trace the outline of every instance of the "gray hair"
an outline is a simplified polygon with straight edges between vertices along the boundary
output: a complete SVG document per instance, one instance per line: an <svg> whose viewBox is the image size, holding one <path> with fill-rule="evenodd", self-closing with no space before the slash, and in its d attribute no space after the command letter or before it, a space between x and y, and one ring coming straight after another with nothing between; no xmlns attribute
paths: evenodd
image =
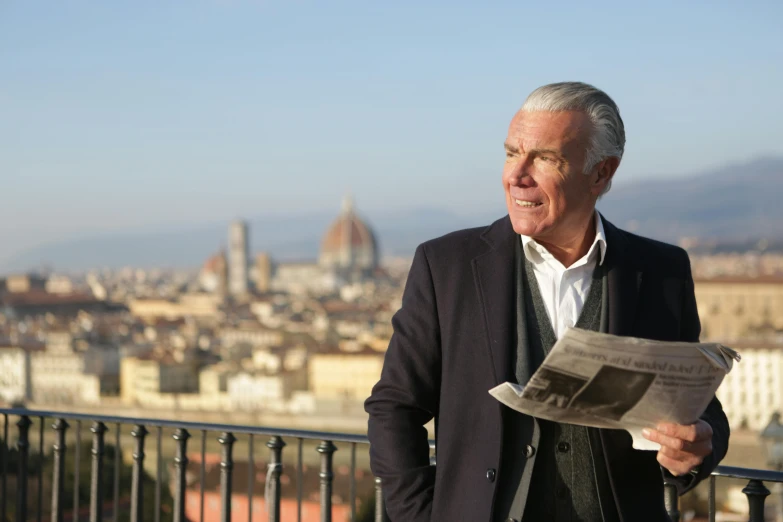
<svg viewBox="0 0 783 522"><path fill-rule="evenodd" d="M579 82L560 82L539 87L528 96L521 109L526 112L543 111L551 112L572 111L584 112L590 118L593 128L590 145L587 151L584 170L586 175L600 162L609 157L616 157L622 159L625 143L624 125L617 106L613 100L604 92L591 85ZM608 192L611 186L611 179L602 194Z"/></svg>

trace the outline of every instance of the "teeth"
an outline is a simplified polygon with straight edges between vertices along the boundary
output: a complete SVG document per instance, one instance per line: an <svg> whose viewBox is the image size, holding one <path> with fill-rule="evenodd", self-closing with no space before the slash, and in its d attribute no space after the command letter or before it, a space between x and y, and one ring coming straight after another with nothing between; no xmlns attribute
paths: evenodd
<svg viewBox="0 0 783 522"><path fill-rule="evenodd" d="M529 208L535 207L540 205L540 203L520 200L515 199L514 202L515 200L516 205Z"/></svg>

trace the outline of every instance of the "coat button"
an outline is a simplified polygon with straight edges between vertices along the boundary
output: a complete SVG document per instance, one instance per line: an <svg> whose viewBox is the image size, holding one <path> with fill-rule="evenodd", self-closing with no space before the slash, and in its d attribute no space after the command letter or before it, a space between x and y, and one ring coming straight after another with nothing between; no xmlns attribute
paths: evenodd
<svg viewBox="0 0 783 522"><path fill-rule="evenodd" d="M486 475L487 480L491 483L495 482L496 474L496 470L492 468L491 468L487 470Z"/></svg>
<svg viewBox="0 0 783 522"><path fill-rule="evenodd" d="M563 441L558 444L557 448L559 452L564 453L568 452L570 448L570 447L569 443Z"/></svg>
<svg viewBox="0 0 783 522"><path fill-rule="evenodd" d="M535 453L535 448L530 445L526 445L525 450L525 457L527 458L531 458Z"/></svg>

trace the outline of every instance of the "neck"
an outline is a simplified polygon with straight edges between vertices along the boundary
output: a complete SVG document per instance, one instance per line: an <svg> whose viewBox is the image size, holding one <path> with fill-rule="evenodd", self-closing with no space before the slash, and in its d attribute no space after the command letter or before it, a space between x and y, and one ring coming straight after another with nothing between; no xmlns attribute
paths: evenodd
<svg viewBox="0 0 783 522"><path fill-rule="evenodd" d="M564 241L551 241L535 239L537 242L546 248L548 252L567 268L586 255L595 239L596 233L595 215L591 213L591 218L571 237Z"/></svg>

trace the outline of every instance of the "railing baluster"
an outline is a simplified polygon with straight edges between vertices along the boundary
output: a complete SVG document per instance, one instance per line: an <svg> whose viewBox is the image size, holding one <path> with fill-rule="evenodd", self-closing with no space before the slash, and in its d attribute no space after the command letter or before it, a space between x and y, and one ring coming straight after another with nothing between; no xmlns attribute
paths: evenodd
<svg viewBox="0 0 783 522"><path fill-rule="evenodd" d="M321 522L332 522L332 485L334 477L332 466L333 453L338 449L331 441L325 440L318 445L317 450L321 455L321 467L319 475L320 481L321 513Z"/></svg>
<svg viewBox="0 0 783 522"><path fill-rule="evenodd" d="M17 424L19 431L19 438L17 443L18 457L17 492L17 501L16 518L17 522L27 522L27 488L28 484L27 476L27 472L29 452L29 429L31 422L27 415L21 417Z"/></svg>
<svg viewBox="0 0 783 522"><path fill-rule="evenodd" d="M39 416L39 431L38 466L37 502L36 522L42 522L43 493L43 479L44 457L44 424L45 420L43 416Z"/></svg>
<svg viewBox="0 0 783 522"><path fill-rule="evenodd" d="M53 447L53 459L52 506L52 514L51 518L52 522L63 522L64 508L64 481L66 446L65 437L68 424L63 418L58 418L52 426L56 433L56 438Z"/></svg>
<svg viewBox="0 0 783 522"><path fill-rule="evenodd" d="M355 522L356 514L356 443L351 443L351 450L350 473L350 490L349 494L350 502L350 522Z"/></svg>
<svg viewBox="0 0 783 522"><path fill-rule="evenodd" d="M280 522L281 515L280 510L281 493L280 484L280 478L282 471L282 451L286 444L280 436L273 436L266 444L270 451L270 459L266 485L265 498L267 503L268 519L269 522Z"/></svg>
<svg viewBox="0 0 783 522"><path fill-rule="evenodd" d="M74 521L79 522L80 498L79 494L80 492L80 476L81 454L81 421L77 419L76 428L76 446L74 466L74 498L73 502L74 510Z"/></svg>
<svg viewBox="0 0 783 522"><path fill-rule="evenodd" d="M252 522L253 502L254 472L255 472L254 455L254 439L253 434L249 434L248 439L248 472L247 483L248 481L247 490L248 514L248 522Z"/></svg>
<svg viewBox="0 0 783 522"><path fill-rule="evenodd" d="M204 489L206 466L205 462L206 458L206 441L207 431L202 429L201 448L201 455L200 478L200 522L204 522L204 505L205 493Z"/></svg>
<svg viewBox="0 0 783 522"><path fill-rule="evenodd" d="M221 522L231 522L231 508L232 478L233 464L232 453L233 445L236 439L232 433L228 432L223 432L217 441L222 445L221 476L220 486L221 492Z"/></svg>
<svg viewBox="0 0 783 522"><path fill-rule="evenodd" d="M186 522L185 513L186 470L188 461L187 454L187 440L191 437L186 429L180 428L175 431L173 438L177 443L177 453L174 459L175 471L176 474L175 479L174 522Z"/></svg>
<svg viewBox="0 0 783 522"><path fill-rule="evenodd" d="M144 512L144 485L143 481L144 475L144 471L143 464L145 456L144 449L144 440L148 432L144 425L135 425L130 435L136 439L135 446L135 450L133 454L133 463L131 493L131 522L143 522Z"/></svg>
<svg viewBox="0 0 783 522"><path fill-rule="evenodd" d="M303 438L298 438L297 463L297 522L302 522L302 512L303 490Z"/></svg>
<svg viewBox="0 0 783 522"><path fill-rule="evenodd" d="M708 501L708 518L709 522L715 522L716 516L716 501L715 497L716 491L716 477L713 475L711 475L709 480Z"/></svg>
<svg viewBox="0 0 783 522"><path fill-rule="evenodd" d="M91 480L90 522L101 522L103 519L103 466L104 444L104 434L107 430L106 425L102 422L95 422L91 429L93 436L92 457Z"/></svg>
<svg viewBox="0 0 783 522"><path fill-rule="evenodd" d="M764 522L764 505L766 497L771 493L760 480L750 480L747 485L742 491L748 497L749 513L749 522Z"/></svg>
<svg viewBox="0 0 783 522"><path fill-rule="evenodd" d="M161 497L162 475L162 426L157 426L156 451L157 451L156 458L156 474L155 497L155 509L154 518L155 522L160 522L161 510Z"/></svg>
<svg viewBox="0 0 783 522"><path fill-rule="evenodd" d="M115 436L114 464L113 477L113 522L118 522L119 506L120 471L121 442L120 423L116 423Z"/></svg>
<svg viewBox="0 0 783 522"><path fill-rule="evenodd" d="M374 479L375 485L375 513L374 522L388 522L389 519L385 509L385 503L383 495L382 486L382 482L381 478L377 477Z"/></svg>
<svg viewBox="0 0 783 522"><path fill-rule="evenodd" d="M679 522L680 518L679 503L677 488L675 484L665 482L664 487L664 501L666 510L673 522Z"/></svg>
<svg viewBox="0 0 783 522"><path fill-rule="evenodd" d="M2 516L2 521L8 520L6 517L7 513L7 505L6 501L7 497L7 482L9 453L8 440L8 414L4 414L3 442L2 447L2 460L3 466L0 487L0 516Z"/></svg>

